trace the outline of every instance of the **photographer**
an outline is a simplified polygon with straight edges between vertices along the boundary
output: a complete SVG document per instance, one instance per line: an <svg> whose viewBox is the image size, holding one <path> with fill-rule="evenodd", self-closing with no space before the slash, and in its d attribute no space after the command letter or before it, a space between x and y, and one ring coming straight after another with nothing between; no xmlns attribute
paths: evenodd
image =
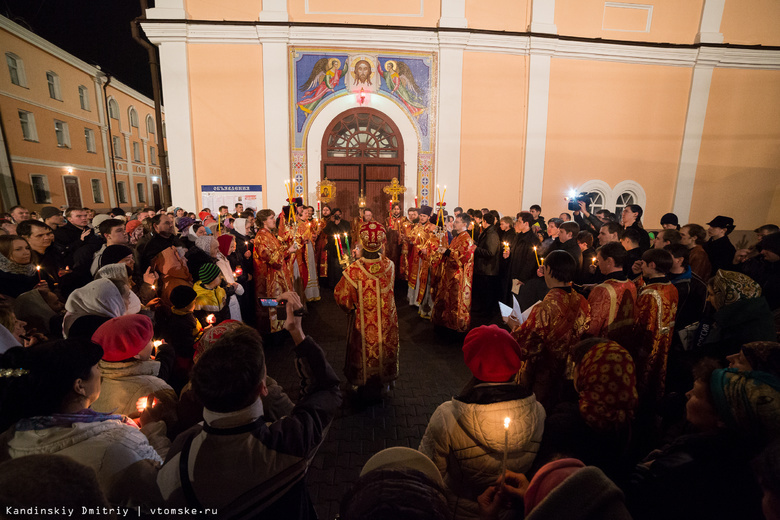
<svg viewBox="0 0 780 520"><path fill-rule="evenodd" d="M574 220L580 227L580 229L587 231L594 235L594 239L597 235L602 223L595 215L589 213L588 209L590 205L590 196L586 194L582 194L575 200L569 202L569 209L573 211ZM577 208L574 207L575 203Z"/></svg>

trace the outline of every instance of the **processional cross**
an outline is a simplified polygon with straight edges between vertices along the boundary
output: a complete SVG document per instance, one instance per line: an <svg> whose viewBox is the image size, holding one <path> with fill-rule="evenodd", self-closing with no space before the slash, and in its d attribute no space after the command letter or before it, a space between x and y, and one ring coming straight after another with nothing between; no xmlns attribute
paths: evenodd
<svg viewBox="0 0 780 520"><path fill-rule="evenodd" d="M397 178L393 178L390 185L383 188L383 192L391 196L391 202L394 203L399 202L398 196L404 193L408 189L404 186L401 186Z"/></svg>

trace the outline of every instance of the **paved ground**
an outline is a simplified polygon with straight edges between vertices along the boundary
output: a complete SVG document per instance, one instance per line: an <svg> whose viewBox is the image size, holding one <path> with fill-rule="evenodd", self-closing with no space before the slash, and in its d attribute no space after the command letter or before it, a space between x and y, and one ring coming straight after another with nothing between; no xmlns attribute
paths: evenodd
<svg viewBox="0 0 780 520"><path fill-rule="evenodd" d="M338 512L340 500L356 480L363 465L373 454L387 447L398 446L418 447L430 417L438 405L457 394L471 376L462 359L462 336L436 333L430 322L418 317L416 309L408 306L401 296L397 294L400 336L400 375L394 390L380 402L366 406L346 399L314 461L307 479L312 498L321 520L332 520ZM339 374L343 374L345 354L347 318L334 302L332 291L323 288L321 301L310 304L308 316L304 318L304 331L311 336L323 347L329 361ZM298 378L293 365L292 343L289 339L283 346L268 346L266 350L268 373L280 383L292 398L296 398L299 390Z"/></svg>

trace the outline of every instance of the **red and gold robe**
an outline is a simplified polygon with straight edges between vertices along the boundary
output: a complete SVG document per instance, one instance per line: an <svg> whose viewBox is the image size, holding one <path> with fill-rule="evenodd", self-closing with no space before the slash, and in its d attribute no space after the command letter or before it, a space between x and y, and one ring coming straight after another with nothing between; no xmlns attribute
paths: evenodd
<svg viewBox="0 0 780 520"><path fill-rule="evenodd" d="M516 328L512 334L519 343L525 365L520 372L520 380L536 394L537 399L547 409L559 403L566 375L567 364L572 348L586 331L591 323L590 306L585 298L570 287L563 288L557 287L551 289L540 303L534 306L525 322Z"/></svg>
<svg viewBox="0 0 780 520"><path fill-rule="evenodd" d="M315 257L314 242L320 225L314 220L300 220L298 225L296 238L299 248L296 252L296 260L298 264L304 291L305 301L316 301L320 299L319 284Z"/></svg>
<svg viewBox="0 0 780 520"><path fill-rule="evenodd" d="M461 332L467 332L470 326L471 297L473 273L473 252L476 247L468 232L464 231L455 238L449 246L449 253L441 259L440 263L442 264L441 275L437 283L433 294L434 304L431 319L434 324L452 329Z"/></svg>
<svg viewBox="0 0 780 520"><path fill-rule="evenodd" d="M409 289L408 298L410 305L416 305L417 287L417 283L419 271L419 259L417 242L422 232L423 225L417 223L409 229L409 233L407 237L409 253L408 274L407 280Z"/></svg>
<svg viewBox="0 0 780 520"><path fill-rule="evenodd" d="M386 232L386 236L385 255L395 264L395 272L400 274L400 269L402 237L401 235L403 223L407 220L404 216L394 217L391 215L387 217L385 226Z"/></svg>
<svg viewBox="0 0 780 520"><path fill-rule="evenodd" d="M327 244L329 237L323 232L325 228L330 221L330 216L317 220L315 247L315 257L317 266L318 276L321 278L326 278L328 273L327 250Z"/></svg>
<svg viewBox="0 0 780 520"><path fill-rule="evenodd" d="M337 303L345 312L349 313L349 326L345 367L345 376L352 385L363 386L372 378L377 378L383 385L397 379L399 366L398 354L399 348L398 318L394 297L394 263L382 255L376 259L358 259L346 268L341 279L334 290L334 296Z"/></svg>
<svg viewBox="0 0 780 520"><path fill-rule="evenodd" d="M288 252L289 245L281 241L264 227L257 234L254 240L254 254L255 285L257 298L278 298L282 293L293 290L291 263L292 254ZM261 333L269 333L281 331L285 322L276 319L276 309L261 306L258 301L256 305L257 326Z"/></svg>
<svg viewBox="0 0 780 520"><path fill-rule="evenodd" d="M637 323L640 333L637 338L638 348L634 358L636 363L639 392L652 400L658 400L664 396L666 368L669 350L673 338L675 319L677 311L678 293L673 284L664 278L659 281L650 283L642 287L637 298Z"/></svg>
<svg viewBox="0 0 780 520"><path fill-rule="evenodd" d="M426 225L421 227L421 232L415 240L418 254L418 275L417 286L416 305L421 306L426 298L432 287L432 273L431 268L436 259L435 256L440 246L440 242L439 238L436 234L437 229L436 225L429 221ZM422 309L421 307L420 312L421 316L426 317L430 316L431 309Z"/></svg>
<svg viewBox="0 0 780 520"><path fill-rule="evenodd" d="M411 250L410 243L410 239L412 235L412 231L415 225L407 219L402 223L400 232L401 248L401 253L399 265L400 270L399 275L400 279L404 280L408 280L410 269Z"/></svg>
<svg viewBox="0 0 780 520"><path fill-rule="evenodd" d="M594 287L588 298L591 310L591 320L589 329L587 333L590 336L607 338L616 342L628 350L633 356L632 347L636 326L636 308L637 290L635 284L629 280L609 279Z"/></svg>

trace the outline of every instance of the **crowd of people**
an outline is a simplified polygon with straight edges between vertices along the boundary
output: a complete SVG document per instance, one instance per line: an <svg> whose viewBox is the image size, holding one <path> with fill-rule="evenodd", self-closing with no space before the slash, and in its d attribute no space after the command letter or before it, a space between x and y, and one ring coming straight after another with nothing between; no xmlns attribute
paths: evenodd
<svg viewBox="0 0 780 520"><path fill-rule="evenodd" d="M737 250L728 235L736 228L731 217L717 216L705 225L680 223L674 214L663 215L658 232L646 231L641 206L627 205L619 216L604 209L591 214L586 200L572 202L578 209L547 220L538 205L508 217L489 209L408 208L406 216L396 203L382 223L364 206L350 223L326 203L319 212L295 198L280 211L224 206L195 214L178 207L98 214L87 208L43 208L38 215L18 206L0 217L0 476L2 501L16 508L92 504L105 508L136 507L145 515L162 506L170 513L210 510L224 518L317 518L304 476L342 402L342 388L358 399L381 399L399 380L398 302L416 308L424 326L461 339L464 362L473 375L459 395L435 409L418 449L391 448L372 456L341 506L341 518L780 518L780 227L770 224L757 228L755 245ZM326 286L349 319L343 385L314 338L303 333L306 309L322 298ZM299 401L293 403L266 369L263 346L292 339L301 388ZM8 475L33 473L37 476L23 491Z"/></svg>

